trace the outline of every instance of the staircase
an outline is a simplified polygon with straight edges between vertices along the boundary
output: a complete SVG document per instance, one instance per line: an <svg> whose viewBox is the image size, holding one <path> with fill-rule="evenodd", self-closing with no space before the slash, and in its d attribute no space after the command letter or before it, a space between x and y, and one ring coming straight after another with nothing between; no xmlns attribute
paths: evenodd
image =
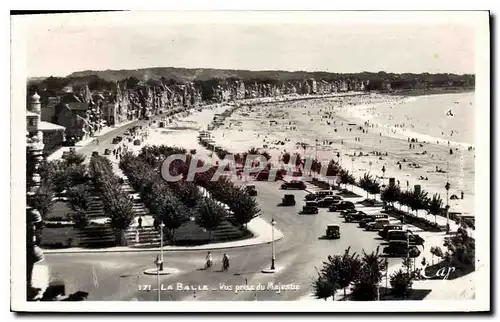
<svg viewBox="0 0 500 322"><path fill-rule="evenodd" d="M131 247L138 248L145 248L160 247L160 235L159 231L154 229L154 227L146 227L140 228L130 227L125 233L125 237L127 240L127 245ZM164 244L166 244L168 237L164 232ZM138 230L139 232L139 242L136 241L136 236Z"/></svg>
<svg viewBox="0 0 500 322"><path fill-rule="evenodd" d="M80 247L96 248L103 247L111 247L116 246L116 241L114 233L112 229L109 225L98 225L94 226L90 225L82 229L79 229L78 235L80 240Z"/></svg>
<svg viewBox="0 0 500 322"><path fill-rule="evenodd" d="M87 214L90 220L91 219L95 219L105 217L102 200L100 195L98 193L94 192L91 197L91 200L89 204L89 209L87 210Z"/></svg>

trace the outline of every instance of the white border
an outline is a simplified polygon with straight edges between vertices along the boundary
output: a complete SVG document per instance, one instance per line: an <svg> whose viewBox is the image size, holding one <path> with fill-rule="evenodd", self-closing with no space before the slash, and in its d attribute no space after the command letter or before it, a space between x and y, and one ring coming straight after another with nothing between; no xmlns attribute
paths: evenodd
<svg viewBox="0 0 500 322"><path fill-rule="evenodd" d="M25 239L24 212L25 207L24 180L25 162L24 143L25 79L23 49L23 29L21 24L13 23L12 38L12 64L11 119L12 165L11 224L12 310L22 310L78 312L86 311L105 312L112 310L122 312L137 311L141 312L218 311L235 312L239 311L288 312L355 312L376 311L381 312L389 310L396 312L421 311L456 311L487 310L490 306L489 297L490 277L485 276L476 282L476 301L452 301L384 302L386 306L376 302L337 302L326 301L288 302L153 302L62 302L56 303L46 302L28 303L24 301L24 269L15 269L25 266L25 257L15 254L24 254L23 245ZM343 25L363 22L363 24L381 23L422 24L435 23L467 25L476 28L476 49L475 53L476 73L476 141L476 199L477 229L482 232L477 234L476 249L477 256L489 269L489 222L489 188L487 184L490 180L489 165L490 154L489 147L489 37L488 14L484 12L244 12L172 12L167 19L172 22L213 22L250 23L266 24L279 22L337 24ZM158 13L143 12L135 14L134 21L152 21Z"/></svg>

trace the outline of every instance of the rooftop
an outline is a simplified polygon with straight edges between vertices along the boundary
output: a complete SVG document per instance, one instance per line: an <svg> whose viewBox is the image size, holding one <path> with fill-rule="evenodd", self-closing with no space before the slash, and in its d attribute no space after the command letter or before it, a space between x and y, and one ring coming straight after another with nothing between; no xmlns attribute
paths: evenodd
<svg viewBox="0 0 500 322"><path fill-rule="evenodd" d="M55 124L49 122L41 121L38 126L38 129L42 131L61 130L65 130L65 127Z"/></svg>

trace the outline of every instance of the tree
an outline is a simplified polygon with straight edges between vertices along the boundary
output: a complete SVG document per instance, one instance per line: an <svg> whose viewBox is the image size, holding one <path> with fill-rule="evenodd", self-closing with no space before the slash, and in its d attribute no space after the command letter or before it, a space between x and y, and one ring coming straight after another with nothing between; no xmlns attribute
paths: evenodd
<svg viewBox="0 0 500 322"><path fill-rule="evenodd" d="M102 191L103 206L105 214L110 218L110 226L114 229L118 245L122 245L127 241L124 237L124 232L132 223L135 217L132 201L129 199L127 194L122 191L120 187L114 186L110 184L104 184Z"/></svg>
<svg viewBox="0 0 500 322"><path fill-rule="evenodd" d="M354 184L356 181L353 175L347 170L341 169L339 175L339 181L340 183L345 185L344 188L346 188L347 184Z"/></svg>
<svg viewBox="0 0 500 322"><path fill-rule="evenodd" d="M352 294L354 300L374 300L377 296L377 289L382 277L382 271L384 270L385 266L384 260L379 256L379 250L378 246L376 250L369 254L363 251L363 257L361 260L361 267L354 283L354 288Z"/></svg>
<svg viewBox="0 0 500 322"><path fill-rule="evenodd" d="M367 195L367 200L369 196L369 192L372 186L373 180L372 176L367 173L365 173L364 176L359 179L358 183L360 188L361 188L366 191Z"/></svg>
<svg viewBox="0 0 500 322"><path fill-rule="evenodd" d="M399 203L402 205L407 207L407 211L409 211L409 206L411 201L412 193L408 191L402 191L399 198Z"/></svg>
<svg viewBox="0 0 500 322"><path fill-rule="evenodd" d="M71 187L76 185L88 183L89 180L87 168L84 164L70 164L65 170L63 176L64 180L64 189L67 189Z"/></svg>
<svg viewBox="0 0 500 322"><path fill-rule="evenodd" d="M178 197L187 207L191 208L195 207L198 201L201 197L201 194L198 188L194 183L190 182L175 182L177 183L172 183L171 187Z"/></svg>
<svg viewBox="0 0 500 322"><path fill-rule="evenodd" d="M327 299L331 296L333 297L338 289L344 289L344 299L346 299L346 288L355 281L361 266L361 262L355 253L350 254L350 247L345 250L343 255L328 256L327 261L323 262L323 266L320 272L318 272L318 278L314 281L313 286L317 298Z"/></svg>
<svg viewBox="0 0 500 322"><path fill-rule="evenodd" d="M82 154L81 154L74 152L71 152L63 154L62 158L66 163L68 166L75 165L79 165L83 163L85 161L86 157Z"/></svg>
<svg viewBox="0 0 500 322"><path fill-rule="evenodd" d="M331 279L327 279L327 278L318 273L318 278L313 281L313 284L314 294L317 299L322 299L326 300L331 297L334 299L333 297L338 288L338 285L335 278L333 276Z"/></svg>
<svg viewBox="0 0 500 322"><path fill-rule="evenodd" d="M394 206L394 202L398 201L400 198L401 192L399 187L394 185L388 185L381 193L381 200L387 203L390 203L392 207Z"/></svg>
<svg viewBox="0 0 500 322"><path fill-rule="evenodd" d="M33 201L32 207L38 210L44 221L47 215L53 210L55 202L54 199L54 194L51 188L51 185L47 182L42 182L41 186L37 190L34 196Z"/></svg>
<svg viewBox="0 0 500 322"><path fill-rule="evenodd" d="M162 207L160 218L165 225L170 231L171 240L174 241L175 239L175 230L181 226L183 222L187 221L187 215L188 211L184 205L179 199L172 195L170 195L165 198L164 203L161 207Z"/></svg>
<svg viewBox="0 0 500 322"><path fill-rule="evenodd" d="M74 213L71 214L71 219L74 223L74 227L80 229L84 228L88 225L90 221L88 216L85 210L77 207L74 209Z"/></svg>
<svg viewBox="0 0 500 322"><path fill-rule="evenodd" d="M452 266L461 267L470 267L475 265L475 241L473 238L469 237L467 231L463 228L460 227L455 235L449 238L445 239L444 245L447 249L446 254L445 252L444 257Z"/></svg>
<svg viewBox="0 0 500 322"><path fill-rule="evenodd" d="M211 236L212 230L219 226L222 220L227 214L226 210L220 206L213 200L205 197L199 201L196 208L198 213L196 220L197 224L204 228L208 230L209 234L209 240L211 240Z"/></svg>
<svg viewBox="0 0 500 322"><path fill-rule="evenodd" d="M236 195L230 204L230 208L233 213L233 217L236 223L240 225L240 227L246 224L260 213L260 210L256 201L255 198L240 189L241 190L237 190Z"/></svg>
<svg viewBox="0 0 500 322"><path fill-rule="evenodd" d="M418 217L418 210L425 209L428 203L428 196L427 198L428 193L422 190L420 191L412 191L409 195L409 200L408 200L410 208L415 211L416 216Z"/></svg>
<svg viewBox="0 0 500 322"><path fill-rule="evenodd" d="M435 193L433 196L429 201L427 206L428 212L430 212L435 218L435 224L437 221L437 215L441 213L443 209L443 202L439 194Z"/></svg>
<svg viewBox="0 0 500 322"><path fill-rule="evenodd" d="M391 293L399 298L405 298L409 296L410 292L413 282L411 275L404 271L400 269L391 275L390 279L391 289Z"/></svg>
<svg viewBox="0 0 500 322"><path fill-rule="evenodd" d="M368 188L368 192L373 195L375 200L377 194L380 193L380 183L375 179L374 178L371 182L370 186Z"/></svg>
<svg viewBox="0 0 500 322"><path fill-rule="evenodd" d="M90 202L91 196L90 191L90 187L85 184L80 184L69 188L67 192L67 196L70 207L73 211L77 211L78 208L84 211L88 210Z"/></svg>

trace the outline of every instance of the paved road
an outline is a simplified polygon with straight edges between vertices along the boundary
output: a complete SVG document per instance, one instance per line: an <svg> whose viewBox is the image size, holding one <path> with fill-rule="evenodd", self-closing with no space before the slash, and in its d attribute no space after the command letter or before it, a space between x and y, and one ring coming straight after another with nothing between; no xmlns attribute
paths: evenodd
<svg viewBox="0 0 500 322"><path fill-rule="evenodd" d="M162 292L162 300L295 300L310 293L312 279L317 275L315 267L319 267L329 254L341 254L349 245L353 251L361 253L363 249L370 251L377 246L376 233L363 231L354 224L343 223L338 213L330 213L321 208L319 215L298 215L305 192L301 191L294 192L298 204L294 207L276 207L285 192L279 190L279 182L256 182L258 194L257 199L262 210L262 217L270 221L273 216L277 222L276 227L283 232L284 238L276 243L276 260L277 272L273 274L260 273L262 269L269 268L271 257L271 245L253 246L226 250L232 262L229 272L220 272L222 251L213 251L215 267L208 271L203 270L205 251L165 252L165 266L178 268L179 273L167 276L161 276L161 282L164 286L173 285L174 290ZM50 267L52 277L60 278L66 281L68 292L83 290L90 293L89 300L131 300L152 301L157 300L157 291L138 291L139 285L151 285L152 290L157 287L157 277L142 274L145 269L154 267L155 252L138 252L133 253L61 254L46 254L46 261ZM235 293L236 285L256 285L260 283L267 286L268 282L299 285L300 290L276 292L272 291L242 291ZM327 224L340 224L342 236L340 240L330 240L322 239ZM177 291L177 283L188 285L206 285L211 291ZM222 283L233 287L233 291L219 290ZM390 259L392 263L401 262L397 259Z"/></svg>

